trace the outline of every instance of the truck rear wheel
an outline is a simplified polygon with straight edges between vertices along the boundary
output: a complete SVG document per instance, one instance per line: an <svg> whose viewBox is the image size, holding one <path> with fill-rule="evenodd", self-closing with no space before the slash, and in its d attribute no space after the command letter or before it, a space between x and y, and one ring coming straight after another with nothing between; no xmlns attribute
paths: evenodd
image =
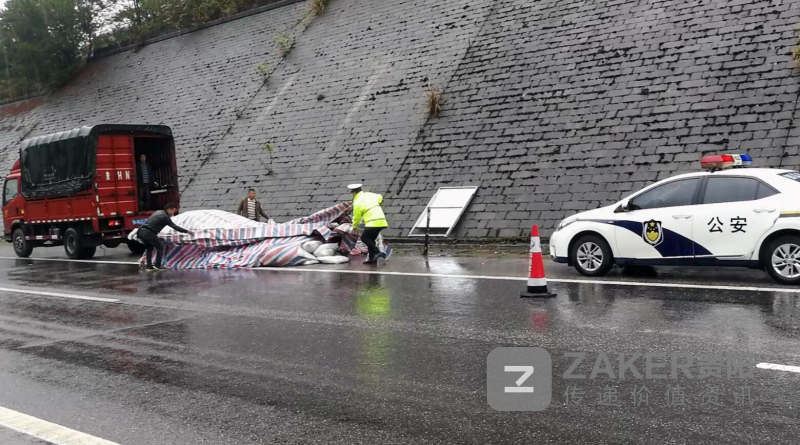
<svg viewBox="0 0 800 445"><path fill-rule="evenodd" d="M146 246L143 245L143 244L136 241L128 241L127 243L129 250L134 254L139 255L143 255L146 250Z"/></svg>
<svg viewBox="0 0 800 445"><path fill-rule="evenodd" d="M85 247L81 248L79 255L80 255L80 259L89 259L93 258L95 254L97 249L95 245L91 247Z"/></svg>
<svg viewBox="0 0 800 445"><path fill-rule="evenodd" d="M107 241L103 243L104 246L111 249L118 247L122 242L121 240L114 240L110 241Z"/></svg>
<svg viewBox="0 0 800 445"><path fill-rule="evenodd" d="M33 247L32 243L26 240L24 232L22 228L18 228L14 231L12 240L15 253L18 257L25 258L29 257L32 253Z"/></svg>
<svg viewBox="0 0 800 445"><path fill-rule="evenodd" d="M80 234L75 228L69 228L65 233L63 238L64 248L68 258L73 259L81 259L82 257L81 239Z"/></svg>

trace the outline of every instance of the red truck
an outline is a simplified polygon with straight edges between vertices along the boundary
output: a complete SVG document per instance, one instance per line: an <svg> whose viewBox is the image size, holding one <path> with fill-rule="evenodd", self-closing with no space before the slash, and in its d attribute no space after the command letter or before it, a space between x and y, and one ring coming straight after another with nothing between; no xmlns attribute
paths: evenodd
<svg viewBox="0 0 800 445"><path fill-rule="evenodd" d="M127 235L135 228L143 224L154 211L171 202L178 204L179 194L174 141L170 127L158 125L127 125L103 124L32 138L22 142L19 157L6 179L3 190L3 218L5 239L12 243L17 257L29 257L34 247L63 245L69 259L87 259L93 257L98 246L113 248L125 242L132 252L141 254L145 247L137 242L128 242ZM137 175L141 154L152 167L148 172L152 184L149 208L141 206Z"/></svg>

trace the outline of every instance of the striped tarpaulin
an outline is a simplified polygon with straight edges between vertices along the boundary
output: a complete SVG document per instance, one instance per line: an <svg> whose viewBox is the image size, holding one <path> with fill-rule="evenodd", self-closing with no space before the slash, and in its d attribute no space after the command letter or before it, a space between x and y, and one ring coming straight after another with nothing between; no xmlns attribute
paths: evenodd
<svg viewBox="0 0 800 445"><path fill-rule="evenodd" d="M177 225L190 230L191 234L181 234L167 227L158 235L167 242L163 267L170 268L240 268L266 266L276 267L301 265L315 258L301 248L303 243L314 240L329 242L339 238L341 251L354 255L366 253L366 246L350 233L352 213L350 203L346 202L326 209L309 216L278 224L259 223L235 214L219 210L190 211L172 218ZM140 262L146 261L144 255ZM383 246L380 238L379 245Z"/></svg>

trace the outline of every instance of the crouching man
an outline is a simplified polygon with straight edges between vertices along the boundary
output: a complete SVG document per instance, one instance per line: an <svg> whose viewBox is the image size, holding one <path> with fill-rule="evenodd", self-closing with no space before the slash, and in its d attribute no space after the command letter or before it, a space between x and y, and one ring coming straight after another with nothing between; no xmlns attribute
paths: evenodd
<svg viewBox="0 0 800 445"><path fill-rule="evenodd" d="M379 258L387 259L388 255L380 250L377 246L377 238L381 231L387 228L388 224L383 211L380 205L383 201L382 195L362 191L362 184L351 184L347 186L353 195L353 225L352 234L358 234L358 226L363 219L365 225L365 229L361 235L361 239L368 248L368 258L363 264L372 264L377 262Z"/></svg>
<svg viewBox="0 0 800 445"><path fill-rule="evenodd" d="M162 261L166 245L165 241L157 236L165 226L169 226L175 230L182 233L188 233L189 231L174 224L171 219L177 211L177 205L170 203L165 206L163 210L159 210L151 215L144 225L140 227L137 233L138 238L146 245L146 268L148 271L155 270L164 270L162 267ZM151 256L153 250L156 250L156 256L155 265L152 265Z"/></svg>

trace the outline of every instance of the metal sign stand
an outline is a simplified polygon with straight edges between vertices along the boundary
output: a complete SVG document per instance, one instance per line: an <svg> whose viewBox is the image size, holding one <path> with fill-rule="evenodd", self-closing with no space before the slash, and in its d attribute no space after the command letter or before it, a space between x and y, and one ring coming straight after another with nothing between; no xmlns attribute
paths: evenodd
<svg viewBox="0 0 800 445"><path fill-rule="evenodd" d="M463 187L443 187L438 189L425 208L426 215L420 215L411 230L408 236L426 236L426 247L429 247L429 237L448 237L464 212L466 208L477 191L477 187L471 186L465 186ZM436 218L432 218L431 212L434 208L440 210L437 214ZM426 225L423 232L422 224ZM435 225L432 228L431 223Z"/></svg>
<svg viewBox="0 0 800 445"><path fill-rule="evenodd" d="M424 250L423 254L426 258L427 257L429 252L429 242L430 236L429 238L430 224L431 217L430 214L430 208L429 206L426 210L427 219L426 226L425 235Z"/></svg>

